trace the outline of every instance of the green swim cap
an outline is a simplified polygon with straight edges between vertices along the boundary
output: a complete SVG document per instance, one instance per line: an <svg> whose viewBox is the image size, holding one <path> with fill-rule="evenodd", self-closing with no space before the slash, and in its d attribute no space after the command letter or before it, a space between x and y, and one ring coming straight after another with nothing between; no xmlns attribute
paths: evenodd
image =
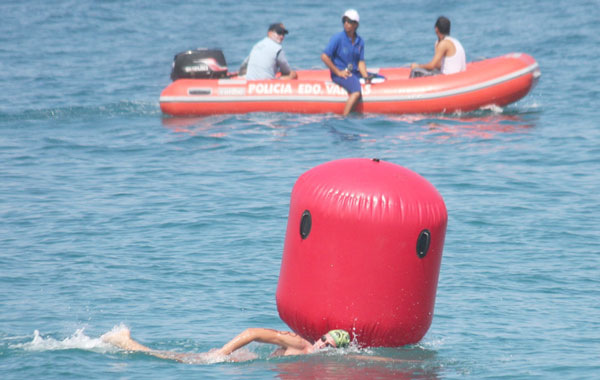
<svg viewBox="0 0 600 380"><path fill-rule="evenodd" d="M337 348L342 348L348 346L350 342L350 336L348 332L344 330L340 329L335 329L337 330L332 330L327 333L333 338Z"/></svg>

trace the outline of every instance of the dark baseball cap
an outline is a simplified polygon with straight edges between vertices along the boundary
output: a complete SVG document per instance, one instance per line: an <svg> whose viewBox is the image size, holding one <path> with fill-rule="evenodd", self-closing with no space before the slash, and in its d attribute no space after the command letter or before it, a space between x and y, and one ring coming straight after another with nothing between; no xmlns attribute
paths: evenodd
<svg viewBox="0 0 600 380"><path fill-rule="evenodd" d="M279 34L282 35L288 34L290 32L284 28L283 24L279 22L280 23L274 23L270 25L268 31L274 31Z"/></svg>

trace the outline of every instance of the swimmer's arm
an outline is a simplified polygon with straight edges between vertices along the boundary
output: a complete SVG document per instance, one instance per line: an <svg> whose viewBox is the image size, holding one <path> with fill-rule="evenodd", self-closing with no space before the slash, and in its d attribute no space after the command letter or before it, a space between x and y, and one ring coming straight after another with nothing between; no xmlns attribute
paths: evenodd
<svg viewBox="0 0 600 380"><path fill-rule="evenodd" d="M240 348L254 341L278 345L285 348L293 347L299 349L304 349L308 343L308 342L294 333L278 331L270 329L260 328L248 328L222 347L219 351L222 355L228 355Z"/></svg>

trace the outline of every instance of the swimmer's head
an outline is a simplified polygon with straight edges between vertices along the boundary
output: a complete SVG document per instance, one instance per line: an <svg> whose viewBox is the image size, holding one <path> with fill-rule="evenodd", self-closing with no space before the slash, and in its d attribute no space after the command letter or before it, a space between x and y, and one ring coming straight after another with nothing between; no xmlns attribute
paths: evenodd
<svg viewBox="0 0 600 380"><path fill-rule="evenodd" d="M335 343L335 347L338 348L343 348L348 346L350 342L350 336L348 332L344 330L340 329L335 329L337 330L332 330L327 333L327 334L331 336L331 337Z"/></svg>
<svg viewBox="0 0 600 380"><path fill-rule="evenodd" d="M347 347L350 343L350 334L345 330L331 330L326 334L321 337L321 342L327 343L329 342L333 342L333 344L330 343L328 344L336 348L342 348ZM330 339L326 339L329 334Z"/></svg>
<svg viewBox="0 0 600 380"><path fill-rule="evenodd" d="M314 343L313 348L316 350L318 350L329 347L338 348L343 348L348 346L350 342L350 337L349 333L344 330L338 329L336 330L332 330L324 335Z"/></svg>

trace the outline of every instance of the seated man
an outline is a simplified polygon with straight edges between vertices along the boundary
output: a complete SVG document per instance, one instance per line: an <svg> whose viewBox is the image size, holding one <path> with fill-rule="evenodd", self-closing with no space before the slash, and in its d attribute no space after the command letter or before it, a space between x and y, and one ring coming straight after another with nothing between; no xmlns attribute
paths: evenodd
<svg viewBox="0 0 600 380"><path fill-rule="evenodd" d="M435 45L435 51L434 56L430 62L426 64L421 64L415 63L411 64L411 78L425 76L440 74L452 74L466 70L466 58L464 49L461 44L457 39L450 37L450 20L444 16L440 16L435 23L435 32L438 38Z"/></svg>
<svg viewBox="0 0 600 380"><path fill-rule="evenodd" d="M275 23L270 25L267 36L256 44L252 49L249 56L242 65L239 75L243 75L246 68L246 80L252 80L275 79L277 73L281 71L280 79L297 79L297 73L291 69L281 45L285 36L288 32L282 23ZM243 67L247 63L247 67Z"/></svg>
<svg viewBox="0 0 600 380"><path fill-rule="evenodd" d="M237 361L254 359L255 357L229 356L240 348L254 341L278 346L271 356L282 356L310 354L327 347L340 348L349 346L351 336L344 330L331 330L316 341L312 343L294 333L263 328L249 328L239 334L221 348L205 353L181 353L170 351L160 351L149 348L132 339L128 329L124 328L104 334L101 339L105 342L126 350L146 353L164 359L168 359L188 363L196 363L222 360Z"/></svg>

